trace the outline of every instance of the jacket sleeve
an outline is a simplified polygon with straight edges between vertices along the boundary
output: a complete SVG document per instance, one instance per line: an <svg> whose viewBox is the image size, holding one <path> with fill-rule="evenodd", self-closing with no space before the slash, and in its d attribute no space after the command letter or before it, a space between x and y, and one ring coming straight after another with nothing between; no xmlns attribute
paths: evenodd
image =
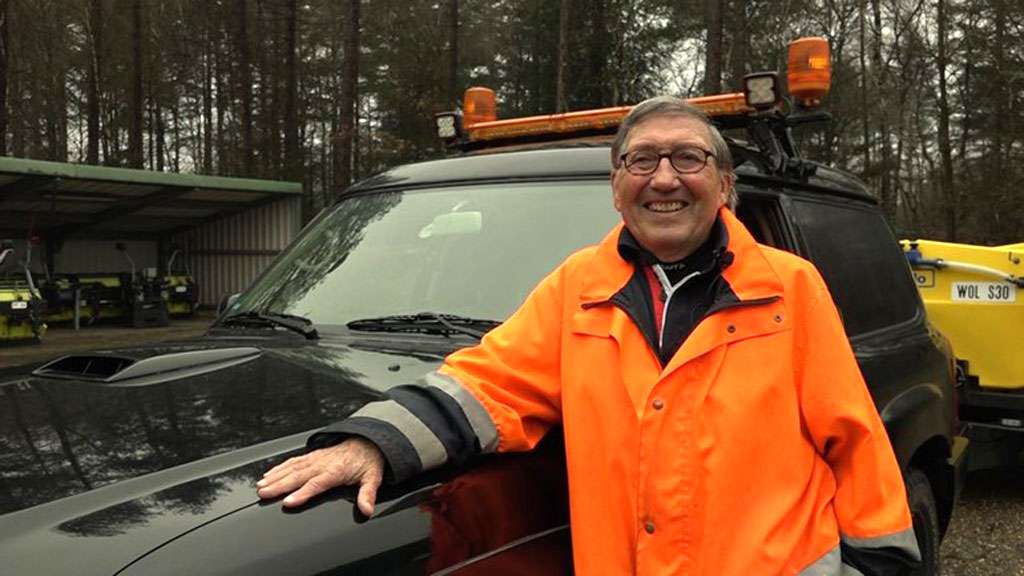
<svg viewBox="0 0 1024 576"><path fill-rule="evenodd" d="M367 404L346 419L315 434L307 443L311 449L337 443L346 437L355 435L367 438L380 448L387 462L386 479L391 482L397 482L449 462L461 463L477 453L530 450L561 417L559 368L562 303L560 267L536 287L523 304L508 320L488 333L478 345L460 350L450 355L441 368L410 385L396 387L388 391L386 399Z"/></svg>
<svg viewBox="0 0 1024 576"><path fill-rule="evenodd" d="M814 274L818 287L800 323L795 362L803 417L818 452L830 466L836 481L834 508L840 532L843 563L866 576L900 574L907 568L916 566L921 559L913 529L903 479L886 432L859 369L837 311L820 276Z"/></svg>

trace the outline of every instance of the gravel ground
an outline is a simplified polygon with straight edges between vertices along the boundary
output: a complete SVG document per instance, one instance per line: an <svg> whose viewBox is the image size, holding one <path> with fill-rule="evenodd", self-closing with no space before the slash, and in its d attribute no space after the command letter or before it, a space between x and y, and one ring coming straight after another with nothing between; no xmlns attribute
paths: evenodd
<svg viewBox="0 0 1024 576"><path fill-rule="evenodd" d="M943 576L1024 576L1024 462L1013 468L973 472L969 475L965 490L955 510L941 550Z"/></svg>

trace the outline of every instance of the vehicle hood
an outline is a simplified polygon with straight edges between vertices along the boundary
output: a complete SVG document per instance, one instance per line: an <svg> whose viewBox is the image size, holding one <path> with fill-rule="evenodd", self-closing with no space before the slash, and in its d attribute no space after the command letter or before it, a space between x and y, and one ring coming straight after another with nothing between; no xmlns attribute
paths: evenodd
<svg viewBox="0 0 1024 576"><path fill-rule="evenodd" d="M396 384L411 382L437 366L441 354L418 354L332 340L206 339L98 352L44 365L30 373L0 376L0 551L5 573L73 573L82 554L90 557L89 572L115 573L148 551L203 524L257 502L254 484L267 468L303 447L310 432L344 417ZM59 550L62 564L53 559L54 550Z"/></svg>

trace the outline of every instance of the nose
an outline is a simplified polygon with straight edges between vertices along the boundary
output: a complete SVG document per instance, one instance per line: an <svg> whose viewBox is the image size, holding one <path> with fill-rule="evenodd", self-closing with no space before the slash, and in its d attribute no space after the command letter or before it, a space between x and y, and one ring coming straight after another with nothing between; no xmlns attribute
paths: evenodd
<svg viewBox="0 0 1024 576"><path fill-rule="evenodd" d="M663 157L659 159L657 167L650 177L651 179L650 184L652 188L659 189L674 189L678 184L678 180L679 174L672 165L668 157Z"/></svg>

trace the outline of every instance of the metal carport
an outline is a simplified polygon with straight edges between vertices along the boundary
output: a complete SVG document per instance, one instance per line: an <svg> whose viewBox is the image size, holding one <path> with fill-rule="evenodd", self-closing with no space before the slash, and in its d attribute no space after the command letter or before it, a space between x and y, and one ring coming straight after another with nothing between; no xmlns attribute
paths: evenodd
<svg viewBox="0 0 1024 576"><path fill-rule="evenodd" d="M125 267L124 257L112 249L115 241L130 243L139 266L162 268L173 242L183 246L192 269L205 268L207 277L198 279L203 286L216 287L205 291L200 303L213 305L224 292L241 290L298 231L301 224L301 183L160 172L0 157L0 238L13 238L22 248L29 235L42 239L40 265L61 272L96 272Z"/></svg>

